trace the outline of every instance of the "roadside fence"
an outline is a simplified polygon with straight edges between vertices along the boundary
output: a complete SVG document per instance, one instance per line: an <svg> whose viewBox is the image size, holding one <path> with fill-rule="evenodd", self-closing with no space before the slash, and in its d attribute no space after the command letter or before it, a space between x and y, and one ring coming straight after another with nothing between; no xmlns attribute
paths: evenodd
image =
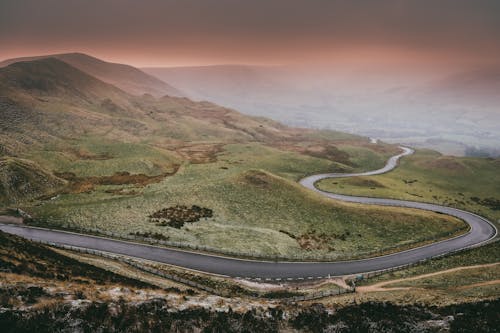
<svg viewBox="0 0 500 333"><path fill-rule="evenodd" d="M56 243L32 239L32 241L59 248L102 257L119 261L145 272L201 290L205 291L211 294L218 295L224 297L232 297L229 292L215 289L188 279L183 278L176 275L168 273L140 263L135 260L130 259L123 255L113 254L108 252L73 246L58 244ZM411 263L380 270L359 274L356 279L360 277L364 280L387 273L417 266L433 259L443 258L478 247L479 245L473 246L453 251L443 254L424 259ZM275 299L284 302L298 302L351 293L355 293L355 286L345 289L339 287L335 289L284 298ZM500 238L497 238L487 243L497 242Z"/></svg>
<svg viewBox="0 0 500 333"><path fill-rule="evenodd" d="M98 256L109 259L116 260L129 265L142 271L155 275L198 289L214 294L220 295L221 293L215 289L209 287L205 285L171 274L165 272L143 264L141 264L134 260L126 258L124 255L113 254L108 252L73 246L38 240L31 239L31 241L50 246L66 250L69 250L81 253Z"/></svg>
<svg viewBox="0 0 500 333"><path fill-rule="evenodd" d="M82 247L78 247L39 240L31 239L31 241L58 248L101 257L108 259L116 260L131 266L142 271L170 280L207 292L214 295L218 295L224 297L231 297L231 292L215 289L191 280L180 277L174 274L170 274L146 265L140 263L135 260L130 259L125 256L97 250L90 249ZM290 303L317 299L354 292L354 288L345 289L338 287L337 289L333 289L285 298L269 299L282 302L286 302ZM252 298L260 298L255 296Z"/></svg>
<svg viewBox="0 0 500 333"><path fill-rule="evenodd" d="M267 255L257 252L246 251L246 252L221 249L209 246L193 244L185 242L178 242L153 238L149 238L134 234L126 234L93 228L87 228L77 227L62 223L54 226L54 230L61 230L117 239L122 240L139 242L151 245L168 247L172 248L209 253L231 257L235 257L271 261L324 261L349 260L372 257L384 254L388 254L397 252L403 249L410 248L419 244L431 242L448 237L464 229L462 228L457 228L449 232L441 233L431 237L417 241L396 246L380 248L351 255L328 254L308 253L300 253L284 255L274 254Z"/></svg>
<svg viewBox="0 0 500 333"><path fill-rule="evenodd" d="M423 259L414 262L385 269L363 273L358 275L358 279L364 280L384 274L409 268L421 265L431 260L443 258L447 257L479 247L488 243L492 243L496 242L500 240L498 237L493 239L482 244L479 244L452 251L442 254Z"/></svg>

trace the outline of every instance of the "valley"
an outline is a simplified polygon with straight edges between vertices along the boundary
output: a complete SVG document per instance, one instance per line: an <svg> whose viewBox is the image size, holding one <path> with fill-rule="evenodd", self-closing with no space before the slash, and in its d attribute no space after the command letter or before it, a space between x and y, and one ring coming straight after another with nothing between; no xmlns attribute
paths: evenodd
<svg viewBox="0 0 500 333"><path fill-rule="evenodd" d="M339 305L339 311L358 311L367 302L388 302L396 314L418 301L425 305L417 310L428 314L430 303L437 301L426 290L437 290L442 302L432 315L436 318L456 307L484 308L482 301L495 301L498 295L498 242L454 253L447 253L491 240L495 229L481 218L444 207L419 204L428 202L480 214L498 226L498 159L445 157L435 151L417 149L413 155L396 145L341 132L290 127L270 119L248 115L208 102L194 102L169 85L150 78L145 73L77 53L7 61L0 67L0 213L2 222L0 236L0 294L5 312L0 313L0 323L28 325L33 309L42 308L56 318L69 309L84 314L101 311L103 318L110 311L137 321L137 303L147 308L169 307L168 321L174 322L183 316L203 315L216 325L219 312L230 311L235 318L252 315L247 324L273 329L279 326L308 328L312 304L319 304L315 316L325 315L323 305ZM479 265L472 275L466 269L448 270L465 265ZM264 324L260 315L275 318L271 324ZM392 199L412 201L405 208ZM276 311L287 313L289 320L279 319ZM29 242L10 233L46 243ZM352 300L361 299L362 305L352 305ZM61 243L79 248L60 248ZM208 323L190 322L200 327Z"/></svg>
<svg viewBox="0 0 500 333"><path fill-rule="evenodd" d="M166 96L155 98L150 95L134 96L96 78L57 58L49 58L21 61L0 69L3 84L2 95L8 104L1 141L7 157L29 161L35 172L51 175L54 186L28 193L25 200L5 195L10 192L31 186L32 180L5 181L16 189L7 187L3 199L8 207L20 208L32 216L30 225L78 230L93 229L125 235L136 234L158 234L172 242L254 257L268 256L341 259L361 256L388 248L404 247L424 241L436 234L454 233L461 229L457 220L422 212L344 204L324 199L301 188L295 182L308 174L333 171L360 171L383 165L388 157L399 149L395 146L382 143L372 144L367 138L335 132L290 128L268 119L252 117L206 102L194 102L185 98ZM156 211L178 205L206 207L214 212L212 217L178 228L166 226L150 221L148 216ZM85 56L80 62L89 63ZM402 234L401 229L413 231Z"/></svg>

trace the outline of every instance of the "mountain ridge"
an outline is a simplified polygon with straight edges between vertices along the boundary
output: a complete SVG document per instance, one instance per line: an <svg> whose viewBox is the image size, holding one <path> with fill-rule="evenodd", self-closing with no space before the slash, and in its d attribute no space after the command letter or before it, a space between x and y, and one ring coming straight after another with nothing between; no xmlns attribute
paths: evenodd
<svg viewBox="0 0 500 333"><path fill-rule="evenodd" d="M164 95L176 96L180 97L184 95L181 91L167 83L132 66L123 64L107 62L83 53L66 53L26 57L8 59L0 62L0 68L16 63L21 62L37 60L47 58L56 58L78 69L107 83L114 85L123 90L133 95L151 94L156 97L160 97Z"/></svg>
<svg viewBox="0 0 500 333"><path fill-rule="evenodd" d="M99 96L108 95L125 96L126 93L113 85L100 80L56 58L49 57L28 61L15 62L5 67L0 68L0 91L9 91L20 90L29 95L39 95L72 97L85 99L88 101Z"/></svg>

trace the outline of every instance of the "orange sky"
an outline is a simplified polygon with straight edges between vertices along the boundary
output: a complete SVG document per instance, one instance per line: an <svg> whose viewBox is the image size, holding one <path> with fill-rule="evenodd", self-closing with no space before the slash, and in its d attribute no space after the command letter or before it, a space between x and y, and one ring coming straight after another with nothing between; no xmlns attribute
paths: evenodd
<svg viewBox="0 0 500 333"><path fill-rule="evenodd" d="M322 63L348 62L369 63L374 62L425 63L474 62L481 63L498 61L500 53L500 0L376 0L169 0L44 0L1 0L0 5L0 59L22 56L67 52L83 52L112 61L128 63L138 66L163 66L237 63L260 64Z"/></svg>

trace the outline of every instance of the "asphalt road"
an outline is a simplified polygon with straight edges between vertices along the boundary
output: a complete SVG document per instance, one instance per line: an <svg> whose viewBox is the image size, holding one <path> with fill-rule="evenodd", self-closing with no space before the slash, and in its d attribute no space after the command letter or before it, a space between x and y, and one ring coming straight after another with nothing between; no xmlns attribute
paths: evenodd
<svg viewBox="0 0 500 333"><path fill-rule="evenodd" d="M323 174L307 177L301 180L300 184L325 196L338 200L367 204L408 207L433 211L455 216L464 220L470 225L470 232L458 237L417 248L384 256L367 259L336 262L306 262L302 263L294 262L268 262L230 258L151 246L135 243L73 233L14 225L0 224L0 230L34 240L40 240L132 256L169 264L200 271L234 277L283 279L314 278L361 273L379 270L416 262L420 260L468 247L479 245L493 238L496 234L496 228L486 219L475 214L448 207L432 204L398 200L340 195L322 191L314 187L314 183L321 179L373 175L387 172L395 168L400 158L413 153L412 149L401 147L404 153L391 157L383 169L356 174Z"/></svg>

